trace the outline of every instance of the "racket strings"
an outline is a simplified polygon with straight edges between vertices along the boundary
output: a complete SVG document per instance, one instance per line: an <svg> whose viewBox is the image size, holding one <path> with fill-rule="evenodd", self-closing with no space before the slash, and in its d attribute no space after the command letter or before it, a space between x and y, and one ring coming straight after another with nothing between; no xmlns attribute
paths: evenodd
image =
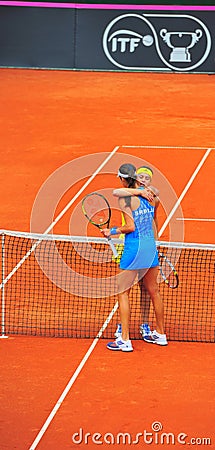
<svg viewBox="0 0 215 450"><path fill-rule="evenodd" d="M84 203L84 207L85 213L89 220L95 224L99 226L104 225L108 223L110 219L110 212L107 204L105 200L101 197L95 194L90 196L85 199Z"/></svg>
<svg viewBox="0 0 215 450"><path fill-rule="evenodd" d="M109 214L107 209L101 209L103 210L95 211L91 211L91 220L99 225L101 225L106 224L109 220Z"/></svg>
<svg viewBox="0 0 215 450"><path fill-rule="evenodd" d="M177 271L173 265L165 255L161 254L159 254L160 273L162 277L165 282L169 287L175 288L177 287L179 282L178 277Z"/></svg>

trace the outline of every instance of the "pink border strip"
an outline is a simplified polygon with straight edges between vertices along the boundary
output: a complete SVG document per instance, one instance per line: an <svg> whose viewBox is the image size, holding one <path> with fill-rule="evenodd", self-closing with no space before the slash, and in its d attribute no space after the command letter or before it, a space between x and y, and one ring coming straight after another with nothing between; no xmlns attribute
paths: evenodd
<svg viewBox="0 0 215 450"><path fill-rule="evenodd" d="M55 3L37 2L33 2L25 1L27 2L19 1L4 1L0 0L0 6L8 6L29 7L33 7L56 8L67 8L90 9L98 9L121 10L179 10L203 10L208 11L215 10L215 6L199 6L177 5L118 5L106 4L108 5L100 4L89 4L67 3Z"/></svg>

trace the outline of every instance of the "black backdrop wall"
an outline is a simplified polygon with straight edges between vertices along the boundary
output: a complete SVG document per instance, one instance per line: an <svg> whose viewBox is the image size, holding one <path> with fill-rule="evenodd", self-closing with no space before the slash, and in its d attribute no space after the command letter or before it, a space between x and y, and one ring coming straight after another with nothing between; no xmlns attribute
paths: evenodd
<svg viewBox="0 0 215 450"><path fill-rule="evenodd" d="M82 5L68 4L63 6L59 3L44 3L47 7L29 6L28 2L20 2L18 6L4 6L7 2L0 2L0 67L16 67L101 70L146 71L215 73L215 52L214 48L215 36L215 7L205 6L201 8L196 7L183 10L175 5L164 8L159 6L145 7L140 5L124 7L91 5Z"/></svg>

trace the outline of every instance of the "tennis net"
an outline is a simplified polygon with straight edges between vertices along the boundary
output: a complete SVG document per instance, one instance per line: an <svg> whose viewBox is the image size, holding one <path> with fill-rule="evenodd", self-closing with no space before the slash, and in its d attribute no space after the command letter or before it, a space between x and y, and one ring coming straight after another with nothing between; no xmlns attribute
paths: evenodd
<svg viewBox="0 0 215 450"><path fill-rule="evenodd" d="M1 231L1 245L0 260L2 277L1 288L1 335L33 335L55 337L94 338L99 335L105 338L112 338L119 322L117 282L118 265L114 259L110 247L105 238L95 238L52 235L43 235L17 232ZM159 242L159 250L167 256L177 271L179 278L178 289L172 289L160 278L160 292L164 303L165 315L165 330L169 340L204 342L215 342L215 308L214 304L215 264L215 245L194 244ZM140 339L139 326L146 321L153 330L156 325L153 309L142 281L133 286L130 293L131 317L130 327L132 339ZM120 241L115 239L113 243L121 250Z"/></svg>

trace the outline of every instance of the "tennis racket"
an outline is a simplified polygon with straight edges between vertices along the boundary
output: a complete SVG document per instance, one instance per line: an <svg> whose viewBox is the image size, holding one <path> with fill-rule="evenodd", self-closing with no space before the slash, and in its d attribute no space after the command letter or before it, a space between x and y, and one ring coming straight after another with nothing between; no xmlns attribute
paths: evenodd
<svg viewBox="0 0 215 450"><path fill-rule="evenodd" d="M111 217L111 209L109 204L107 200L103 195L96 192L86 195L82 201L82 210L88 221L101 230L105 225L108 229ZM107 238L107 239L113 253L116 258L118 253L110 237Z"/></svg>
<svg viewBox="0 0 215 450"><path fill-rule="evenodd" d="M158 254L159 260L159 264L160 272L161 276L166 284L171 288L174 289L178 287L179 283L179 279L178 274L175 268L169 259L163 253L159 252Z"/></svg>

